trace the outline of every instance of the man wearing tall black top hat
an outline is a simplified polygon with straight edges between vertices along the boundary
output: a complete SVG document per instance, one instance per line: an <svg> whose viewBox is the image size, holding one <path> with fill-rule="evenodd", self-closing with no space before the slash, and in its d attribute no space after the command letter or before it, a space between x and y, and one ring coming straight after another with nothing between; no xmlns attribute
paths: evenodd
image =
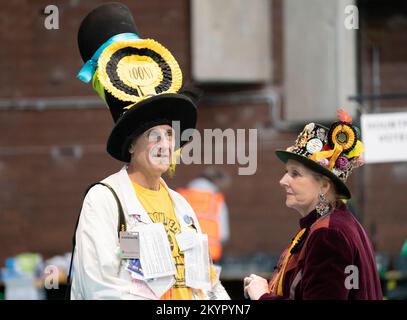
<svg viewBox="0 0 407 320"><path fill-rule="evenodd" d="M169 188L161 177L171 166L174 161L175 144L173 128L175 121L181 132L195 128L197 115L196 105L189 98L179 93L182 85L182 74L178 64L170 52L155 40L141 38L128 7L118 3L110 3L101 6L90 12L81 23L78 35L79 50L85 64L77 76L86 83L90 83L109 108L115 124L107 143L107 151L112 157L125 163L122 169L91 188L85 197L76 232L76 244L73 257L72 299L207 299L212 298L225 299L229 298L210 262L208 251L207 236L203 235L194 211L182 196Z"/></svg>

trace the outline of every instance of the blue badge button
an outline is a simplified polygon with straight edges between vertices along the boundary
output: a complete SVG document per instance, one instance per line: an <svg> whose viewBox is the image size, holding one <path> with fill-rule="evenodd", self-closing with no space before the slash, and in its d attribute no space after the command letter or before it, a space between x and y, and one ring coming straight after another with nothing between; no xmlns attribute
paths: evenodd
<svg viewBox="0 0 407 320"><path fill-rule="evenodd" d="M184 221L187 225L191 225L192 224L192 220L190 216L186 215L183 216Z"/></svg>

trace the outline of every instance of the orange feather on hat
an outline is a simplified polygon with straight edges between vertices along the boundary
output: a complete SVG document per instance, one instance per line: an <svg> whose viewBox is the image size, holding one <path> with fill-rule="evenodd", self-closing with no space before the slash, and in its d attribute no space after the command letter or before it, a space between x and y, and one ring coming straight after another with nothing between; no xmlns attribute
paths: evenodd
<svg viewBox="0 0 407 320"><path fill-rule="evenodd" d="M337 116L340 121L345 122L351 124L352 122L352 117L349 116L346 111L343 108L339 108L337 112Z"/></svg>

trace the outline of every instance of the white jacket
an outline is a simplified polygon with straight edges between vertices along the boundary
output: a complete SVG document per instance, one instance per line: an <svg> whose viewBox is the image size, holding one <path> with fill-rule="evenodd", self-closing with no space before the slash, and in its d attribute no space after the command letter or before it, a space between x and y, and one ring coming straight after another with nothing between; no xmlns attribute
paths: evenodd
<svg viewBox="0 0 407 320"><path fill-rule="evenodd" d="M137 285L133 282L130 274L126 269L121 259L116 253L119 247L119 242L117 230L118 226L118 208L113 195L109 189L101 185L96 185L89 191L84 200L76 235L76 246L74 254L71 299L158 299L152 293L145 282L140 281ZM112 187L118 195L124 211L128 231L134 231L138 223L153 223L137 197L125 166L120 171L101 181ZM182 217L186 214L194 219L198 232L202 232L193 210L186 200L178 193L170 189L164 182L163 184L168 190L174 204L174 210L182 230L188 227ZM224 299L229 297L219 281L206 296L211 298L218 297ZM136 219L135 214L141 215L140 222Z"/></svg>

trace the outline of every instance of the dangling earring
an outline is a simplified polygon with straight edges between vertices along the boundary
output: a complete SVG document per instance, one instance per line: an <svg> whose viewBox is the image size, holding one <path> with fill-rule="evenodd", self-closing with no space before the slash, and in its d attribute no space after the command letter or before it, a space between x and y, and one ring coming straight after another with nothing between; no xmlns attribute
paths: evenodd
<svg viewBox="0 0 407 320"><path fill-rule="evenodd" d="M316 207L316 210L317 212L321 217L329 213L331 209L331 205L327 199L324 193L320 192L319 195L319 201Z"/></svg>

